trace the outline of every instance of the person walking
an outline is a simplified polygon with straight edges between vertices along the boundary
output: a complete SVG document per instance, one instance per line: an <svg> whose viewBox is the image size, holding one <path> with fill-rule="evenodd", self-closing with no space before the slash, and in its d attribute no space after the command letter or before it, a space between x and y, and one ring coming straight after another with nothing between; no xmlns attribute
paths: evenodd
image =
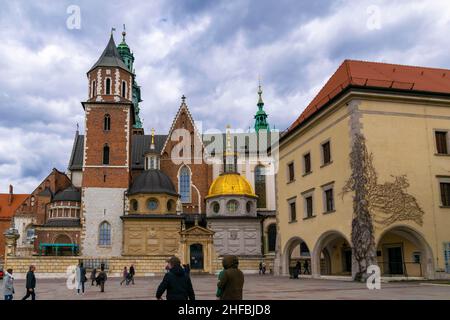
<svg viewBox="0 0 450 320"><path fill-rule="evenodd" d="M77 295L79 295L81 289L81 293L84 294L85 290L85 282L87 281L86 274L86 270L84 267L83 262L80 262L78 266L77 267L76 271L77 291Z"/></svg>
<svg viewBox="0 0 450 320"><path fill-rule="evenodd" d="M26 294L22 299L22 300L26 300L27 299L31 296L31 300L35 300L35 294L36 280L34 272L35 271L35 267L36 266L32 265L29 267L29 271L27 272L26 279Z"/></svg>
<svg viewBox="0 0 450 320"><path fill-rule="evenodd" d="M127 286L128 284L128 278L129 274L126 265L123 270L123 277L121 283L120 281L120 285L122 285L124 281L126 284Z"/></svg>
<svg viewBox="0 0 450 320"><path fill-rule="evenodd" d="M240 269L238 269L239 261L237 256L232 255L230 256L225 256L222 261L224 269L223 274L220 279L217 286L222 291L220 297L221 300L243 300L243 295L244 275Z"/></svg>
<svg viewBox="0 0 450 320"><path fill-rule="evenodd" d="M135 284L134 279L135 274L135 270L134 265L131 265L129 269L129 274L130 280L133 285Z"/></svg>
<svg viewBox="0 0 450 320"><path fill-rule="evenodd" d="M185 270L181 267L181 263L179 258L173 255L168 261L169 271L165 275L162 281L157 289L156 296L157 300L162 300L162 296L166 291L166 300L195 300L195 295L190 277L186 275Z"/></svg>
<svg viewBox="0 0 450 320"><path fill-rule="evenodd" d="M14 270L10 268L8 269L7 269L5 274L3 278L4 299L5 300L13 300L13 295L15 294L14 285L14 278L12 275L13 271Z"/></svg>
<svg viewBox="0 0 450 320"><path fill-rule="evenodd" d="M266 271L266 264L264 261L262 264L262 268L261 272L262 270L262 275L265 275Z"/></svg>
<svg viewBox="0 0 450 320"><path fill-rule="evenodd" d="M262 273L263 265L262 260L259 264L259 275L263 274Z"/></svg>
<svg viewBox="0 0 450 320"><path fill-rule="evenodd" d="M301 262L299 261L298 260L294 268L294 279L299 279L299 275L301 274Z"/></svg>
<svg viewBox="0 0 450 320"><path fill-rule="evenodd" d="M99 284L101 288L101 292L105 292L104 291L105 282L107 281L107 275L105 271L105 266L102 262L101 266L100 271L96 279L98 286Z"/></svg>
<svg viewBox="0 0 450 320"><path fill-rule="evenodd" d="M94 284L95 281L96 283L96 277L97 269L95 268L94 267L91 273L90 280L91 278L91 286L95 285ZM95 284L98 285L98 284L99 283Z"/></svg>
<svg viewBox="0 0 450 320"><path fill-rule="evenodd" d="M305 260L304 265L304 274L310 274L309 265L308 260Z"/></svg>

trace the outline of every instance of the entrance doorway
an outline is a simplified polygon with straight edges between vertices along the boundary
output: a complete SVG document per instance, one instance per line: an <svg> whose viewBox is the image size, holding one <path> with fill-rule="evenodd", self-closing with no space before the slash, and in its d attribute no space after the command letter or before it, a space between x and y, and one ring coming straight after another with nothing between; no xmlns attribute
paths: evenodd
<svg viewBox="0 0 450 320"><path fill-rule="evenodd" d="M198 244L194 244L190 245L190 265L191 269L198 270L203 270L204 268L204 264L203 247L202 245L197 243Z"/></svg>
<svg viewBox="0 0 450 320"><path fill-rule="evenodd" d="M343 272L346 273L351 273L352 271L352 249L350 248L345 248L347 249L343 249L342 256L343 254Z"/></svg>
<svg viewBox="0 0 450 320"><path fill-rule="evenodd" d="M394 275L402 275L404 274L403 265L403 255L402 248L399 244L399 246L394 246L390 247L386 247L387 253L388 266L389 274Z"/></svg>

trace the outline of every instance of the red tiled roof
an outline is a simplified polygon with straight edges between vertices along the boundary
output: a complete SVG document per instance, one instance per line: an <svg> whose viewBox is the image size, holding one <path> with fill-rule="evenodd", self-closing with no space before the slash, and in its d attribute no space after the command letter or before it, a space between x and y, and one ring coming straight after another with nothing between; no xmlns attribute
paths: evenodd
<svg viewBox="0 0 450 320"><path fill-rule="evenodd" d="M13 194L13 199L11 204L9 204L9 197L10 197L9 193L5 193L7 194L0 194L0 219L3 218L11 218L16 210L29 195L27 194Z"/></svg>
<svg viewBox="0 0 450 320"><path fill-rule="evenodd" d="M292 123L288 130L289 131L294 129L318 111L329 101L344 90L351 85L358 86L364 86L374 88L397 89L409 90L412 92L416 91L438 93L446 93L450 94L450 70L433 68L411 66L374 62L349 60L345 60L327 82L315 97L305 109L297 120Z"/></svg>

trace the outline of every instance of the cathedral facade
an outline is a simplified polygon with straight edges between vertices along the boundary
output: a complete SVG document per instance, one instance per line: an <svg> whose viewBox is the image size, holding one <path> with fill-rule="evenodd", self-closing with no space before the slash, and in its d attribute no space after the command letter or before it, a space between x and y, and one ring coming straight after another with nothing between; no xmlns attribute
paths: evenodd
<svg viewBox="0 0 450 320"><path fill-rule="evenodd" d="M123 40L117 47L112 35L100 58L87 73L89 95L82 105L85 115L85 133L76 132L67 172L63 173L55 169L25 201L15 214L14 225L20 236L16 252L17 256L48 255L77 255L84 259L107 259L128 257L165 259L171 255L177 255L194 270L202 272L214 272L213 264L224 255L233 254L260 262L274 257L276 237L274 160L267 153L273 133L268 125L260 86L254 129L247 132L236 132L228 128L224 134L204 134L198 130L184 96L167 134L146 133L140 118L141 89L137 83L134 67L134 56L127 44L123 33Z"/></svg>

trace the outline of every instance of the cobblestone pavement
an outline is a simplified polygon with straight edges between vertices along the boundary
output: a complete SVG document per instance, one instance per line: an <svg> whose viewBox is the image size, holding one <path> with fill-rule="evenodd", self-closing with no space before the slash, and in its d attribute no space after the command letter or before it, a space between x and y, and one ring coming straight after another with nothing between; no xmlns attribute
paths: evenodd
<svg viewBox="0 0 450 320"><path fill-rule="evenodd" d="M436 285L420 282L398 282L382 283L381 290L368 290L364 284L349 281L314 279L306 278L295 280L284 277L271 276L245 275L244 299L371 299L443 299L450 300L450 285ZM154 295L162 276L136 278L135 285L120 285L120 278L109 278L105 288L106 293L100 293L99 288L86 283L86 294L78 296L75 290L68 290L64 279L37 279L37 299L59 300L110 299L155 299ZM216 277L210 275L192 276L193 285L198 299L215 299ZM16 292L15 299L19 299L25 294L24 280L15 280L15 286ZM0 280L0 297L3 297L3 284Z"/></svg>

